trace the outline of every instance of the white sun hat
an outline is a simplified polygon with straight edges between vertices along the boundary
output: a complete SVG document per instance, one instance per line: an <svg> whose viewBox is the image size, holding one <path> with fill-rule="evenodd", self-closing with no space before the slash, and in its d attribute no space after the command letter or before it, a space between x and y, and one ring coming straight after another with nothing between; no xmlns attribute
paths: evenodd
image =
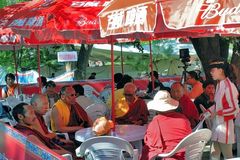
<svg viewBox="0 0 240 160"><path fill-rule="evenodd" d="M179 104L180 103L172 98L171 97L168 91L163 90L159 90L161 91L158 91L154 97L154 99L152 101L148 102L147 106L149 110L153 110L157 111L164 112L172 110L175 110L178 106Z"/></svg>

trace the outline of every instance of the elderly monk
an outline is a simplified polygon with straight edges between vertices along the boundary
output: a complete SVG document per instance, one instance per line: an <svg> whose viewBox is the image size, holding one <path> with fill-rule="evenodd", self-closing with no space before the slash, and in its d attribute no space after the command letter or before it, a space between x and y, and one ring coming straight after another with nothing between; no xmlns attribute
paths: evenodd
<svg viewBox="0 0 240 160"><path fill-rule="evenodd" d="M74 146L72 142L58 137L55 133L50 133L48 129L47 125L51 125L50 124L50 121L45 121L45 120L50 118L43 117L46 116L46 112L49 117L51 113L51 110L49 110L49 102L47 96L42 94L35 94L32 98L30 102L34 110L36 117L38 121L36 121L35 125L32 126L32 128L40 132L41 134L50 139L55 143L59 145L65 149L69 151L73 151L75 146ZM47 124L48 122L49 124Z"/></svg>
<svg viewBox="0 0 240 160"><path fill-rule="evenodd" d="M75 100L76 98L76 94L74 89L70 86L65 86L61 88L60 94L60 98L54 105L52 109L51 118L51 129L55 132L62 132L69 133L69 135L70 139L74 141L75 139L75 132L83 128L89 127L92 123L89 119L87 114L82 107L77 104Z"/></svg>
<svg viewBox="0 0 240 160"><path fill-rule="evenodd" d="M197 124L199 120L199 114L197 109L195 105L187 95L185 95L184 88L184 87L180 82L176 82L172 84L171 89L171 94L172 98L178 101L179 102L179 106L177 110L179 112L183 113L189 120L191 124L191 127L194 128Z"/></svg>
<svg viewBox="0 0 240 160"><path fill-rule="evenodd" d="M121 111L126 114L116 118L116 122L119 124L130 124L143 125L147 123L149 113L145 102L143 99L139 98L136 96L136 92L137 88L136 85L130 82L126 84L125 83L124 89L124 93L123 91L124 97L119 100L118 103L115 108L116 112L120 112ZM121 108L121 106L126 106L123 108Z"/></svg>

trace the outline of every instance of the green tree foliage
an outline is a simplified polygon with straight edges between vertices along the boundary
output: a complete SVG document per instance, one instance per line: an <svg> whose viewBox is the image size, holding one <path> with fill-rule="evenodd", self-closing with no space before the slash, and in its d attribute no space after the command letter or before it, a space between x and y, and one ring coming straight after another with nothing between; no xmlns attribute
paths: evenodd
<svg viewBox="0 0 240 160"><path fill-rule="evenodd" d="M0 8L2 8L6 6L20 2L27 1L25 0L0 0Z"/></svg>

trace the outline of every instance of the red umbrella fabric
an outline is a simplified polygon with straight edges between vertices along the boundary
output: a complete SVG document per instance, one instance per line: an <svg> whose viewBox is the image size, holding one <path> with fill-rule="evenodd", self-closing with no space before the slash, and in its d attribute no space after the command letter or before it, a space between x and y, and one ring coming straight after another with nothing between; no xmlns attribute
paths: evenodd
<svg viewBox="0 0 240 160"><path fill-rule="evenodd" d="M195 37L212 36L216 33L222 33L221 30L216 30L217 27L233 27L239 25L240 20L239 19L240 17L235 14L229 14L237 12L238 8L236 0L225 2L219 1L221 0L213 1L209 0L203 1L198 0L194 1L183 0L179 1L175 0L130 0L126 1L122 0L113 0L110 4L103 9L99 15L100 21L100 26L101 36L104 37L112 35L124 35L138 32L145 33L153 33L153 38L175 37L188 36ZM204 10L208 2L210 7ZM208 19L211 18L211 14L214 19L206 20L206 15ZM219 16L221 15L227 15L225 16ZM201 19L205 17L205 20ZM224 33L227 31L225 29ZM231 6L231 8L227 7Z"/></svg>
<svg viewBox="0 0 240 160"><path fill-rule="evenodd" d="M100 43L110 43L110 41L116 42L121 40L114 39L110 38L101 38L100 35L99 28L98 19L97 15L103 7L108 1L104 0L98 1L94 1L90 0L86 1L59 0L59 1L52 0L48 1L42 0L37 1L21 3L6 7L2 9L3 11L0 10L0 16L6 18L0 18L0 22L4 21L0 27L11 28L15 32L29 39L34 39L34 43L30 40L28 44L41 44L68 44L83 43L87 44ZM130 41L129 37L128 39L123 40L126 41Z"/></svg>
<svg viewBox="0 0 240 160"><path fill-rule="evenodd" d="M53 24L56 29L61 31L66 30L98 30L99 26L97 14L102 10L105 5L109 3L109 0L98 0L100 1L92 0L83 1L81 0L51 0L47 1L43 0L39 0L38 2L31 6L31 8L25 7L17 14L12 17L12 21L8 23L8 26L13 28L20 29L44 29L48 27L48 23L53 20L54 22Z"/></svg>
<svg viewBox="0 0 240 160"><path fill-rule="evenodd" d="M202 1L198 0L194 1L183 0L179 1L175 0L164 1L160 1L161 10L163 15L164 21L167 27L173 29L182 29L192 27L212 27L216 26L231 27L240 26L240 14L239 16L240 7L239 0L230 0L226 1L218 0L206 0Z"/></svg>
<svg viewBox="0 0 240 160"><path fill-rule="evenodd" d="M30 7L25 7L11 17L11 18L5 26L12 28L16 32L28 37L29 37L33 30L35 36L40 40L54 40L56 36L56 43L65 43L66 40L73 39L77 39L82 40L78 43L109 43L111 38L101 38L100 36L98 19L97 15L109 1L105 0L98 0L100 1L92 0L83 1L81 0L52 0L48 1L40 0Z"/></svg>

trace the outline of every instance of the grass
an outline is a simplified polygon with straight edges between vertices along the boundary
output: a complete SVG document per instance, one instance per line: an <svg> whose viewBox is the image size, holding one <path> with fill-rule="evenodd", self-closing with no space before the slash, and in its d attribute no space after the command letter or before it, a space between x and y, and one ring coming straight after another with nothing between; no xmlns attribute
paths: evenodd
<svg viewBox="0 0 240 160"><path fill-rule="evenodd" d="M133 77L139 77L143 72L147 72L147 74L150 70L149 63L150 65L150 59L149 54L137 53L127 52L123 52L124 62L123 69L124 67L124 73L127 74L131 75ZM110 51L108 50L96 49L94 48L91 54L90 59L90 60L94 61L98 61L99 60L103 62L104 62L104 66L98 67L88 67L87 70L87 75L91 75L91 72L95 72L97 73L96 78L99 79L106 78L110 78L111 76L111 62ZM175 56L164 58L159 57L159 55L153 55L154 63L155 61L154 70L158 71L161 75L181 75L183 70L181 67L179 68L178 66L182 66L182 62ZM115 73L119 72L123 72L121 70L121 52L119 51L114 51L114 65ZM194 66L190 66L188 70L192 70Z"/></svg>

